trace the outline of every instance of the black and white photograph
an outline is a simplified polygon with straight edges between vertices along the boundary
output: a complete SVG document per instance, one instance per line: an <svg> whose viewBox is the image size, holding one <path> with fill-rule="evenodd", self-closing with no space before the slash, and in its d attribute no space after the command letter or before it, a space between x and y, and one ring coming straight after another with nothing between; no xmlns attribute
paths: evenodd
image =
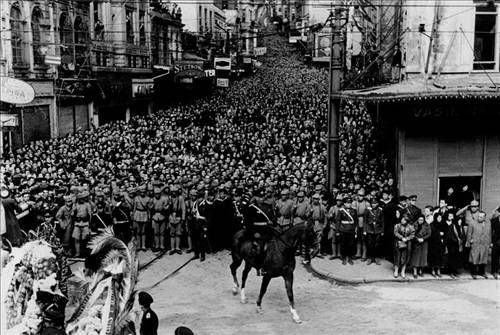
<svg viewBox="0 0 500 335"><path fill-rule="evenodd" d="M495 335L500 334L500 0L0 0L0 335L383 335L388 334Z"/></svg>

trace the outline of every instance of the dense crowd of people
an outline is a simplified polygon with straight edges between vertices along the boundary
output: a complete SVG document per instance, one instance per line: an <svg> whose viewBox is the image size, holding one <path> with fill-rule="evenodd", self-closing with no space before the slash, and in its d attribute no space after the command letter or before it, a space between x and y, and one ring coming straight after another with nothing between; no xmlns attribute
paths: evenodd
<svg viewBox="0 0 500 335"><path fill-rule="evenodd" d="M471 260L477 261L475 248L479 244L474 226L483 222L480 214L468 214L474 207L455 212L444 207L419 210L413 202L415 198L397 197L397 190L384 158L377 158L374 148L374 126L364 104L349 102L343 103L344 117L341 128L340 183L330 191L326 186L327 71L305 66L279 37L271 36L266 41L268 53L259 71L251 77L234 82L231 88L197 100L190 104L176 105L147 116L135 116L128 122L118 121L63 137L30 143L11 155L7 154L0 164L4 199L9 198L6 215L17 214L22 230L8 233L10 244L17 245L22 239L22 231L34 231L42 224L56 226L59 236L69 255L80 257L85 254L85 244L90 236L111 225L116 235L125 240L136 237L139 249L169 250L169 254L182 253L181 247L185 246L203 260L206 252L213 252L230 247L232 234L246 224L248 203L254 203L265 215L265 221L282 229L301 222L312 222L323 254L332 253L331 258L341 257L345 265L357 257L377 264L383 255L395 262L395 275L405 276L406 266L412 266L417 276L428 266L437 277L445 265L454 276L465 251L470 249ZM479 251L479 269L473 267L474 275L483 273L484 251ZM446 227L449 220L453 222L453 229ZM453 245L458 239L457 256Z"/></svg>

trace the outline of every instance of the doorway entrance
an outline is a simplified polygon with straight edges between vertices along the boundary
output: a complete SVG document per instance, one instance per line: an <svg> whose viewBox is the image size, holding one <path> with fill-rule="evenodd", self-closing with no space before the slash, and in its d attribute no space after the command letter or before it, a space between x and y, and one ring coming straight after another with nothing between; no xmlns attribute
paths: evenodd
<svg viewBox="0 0 500 335"><path fill-rule="evenodd" d="M452 176L448 177L439 177L439 199L445 199L448 205L453 206L458 209L462 208L469 204L473 200L480 201L481 187L481 182L482 176Z"/></svg>

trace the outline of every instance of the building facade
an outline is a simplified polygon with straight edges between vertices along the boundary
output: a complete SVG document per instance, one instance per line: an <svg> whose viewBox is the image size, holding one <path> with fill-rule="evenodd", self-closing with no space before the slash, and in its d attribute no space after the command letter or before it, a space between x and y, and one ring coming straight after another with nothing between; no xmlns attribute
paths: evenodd
<svg viewBox="0 0 500 335"><path fill-rule="evenodd" d="M171 66L182 58L182 26L180 9L175 3L143 0L130 2L124 1L75 1L59 2L46 0L36 1L5 1L1 8L0 75L22 79L34 88L35 98L31 103L23 105L0 104L0 113L8 126L2 127L2 150L12 150L30 141L66 135L114 120L128 120L133 114L146 114L153 109L154 87L153 66Z"/></svg>
<svg viewBox="0 0 500 335"><path fill-rule="evenodd" d="M394 43L394 49L401 48L401 69L404 74L403 80L396 84L360 90L344 91L334 96L346 99L362 100L368 103L383 135L381 139L384 147L392 158L400 194L418 194L420 203L435 205L446 196L451 187L457 195L466 184L486 212L491 213L500 203L500 133L497 126L500 119L500 66L500 23L498 19L500 3L496 1L435 1L425 1L426 6L413 6L424 1L411 1L411 11L403 4L402 37Z"/></svg>

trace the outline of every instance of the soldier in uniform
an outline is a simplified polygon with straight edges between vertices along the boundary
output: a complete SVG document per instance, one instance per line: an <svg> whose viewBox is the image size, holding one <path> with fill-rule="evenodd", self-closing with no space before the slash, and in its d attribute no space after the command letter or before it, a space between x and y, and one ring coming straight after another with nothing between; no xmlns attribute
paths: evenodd
<svg viewBox="0 0 500 335"><path fill-rule="evenodd" d="M151 309L151 305L153 302L153 298L148 293L144 292L139 292L138 298L139 304L143 312L143 314L140 326L140 335L157 335L159 321L157 316L155 312Z"/></svg>
<svg viewBox="0 0 500 335"><path fill-rule="evenodd" d="M186 210L185 201L178 186L174 185L171 189L171 207L169 219L169 225L170 239L171 249L169 253L171 256L175 253L182 254L180 247L180 241L182 233L182 227L185 221L186 215Z"/></svg>
<svg viewBox="0 0 500 335"><path fill-rule="evenodd" d="M248 198L244 198L243 202L247 204L244 211L244 216L246 224L246 235L253 243L253 250L255 255L257 255L256 260L257 275L261 275L265 255L264 251L266 242L268 241L278 234L276 232L272 227L272 223L267 213L261 207L258 202L251 203ZM259 199L260 193L256 193L256 199Z"/></svg>
<svg viewBox="0 0 500 335"><path fill-rule="evenodd" d="M352 208L356 209L357 219L357 227L360 232L363 231L365 213L370 204L365 197L365 191L362 189L360 189L357 194L357 200L352 202ZM366 253L367 249L366 245L366 241L363 234L358 234L356 244L356 253L355 258L361 258L361 261L366 261Z"/></svg>
<svg viewBox="0 0 500 335"><path fill-rule="evenodd" d="M340 209L343 204L343 199L341 195L337 194L335 198L336 204L332 206L329 210L327 215L327 219L330 225L330 229L329 238L331 239L332 247L332 256L328 259L333 260L341 257L340 246L340 233L337 229L336 223L336 219Z"/></svg>
<svg viewBox="0 0 500 335"><path fill-rule="evenodd" d="M196 199L193 203L192 211L192 215L193 219L191 227L191 237L193 242L194 260L199 258L202 263L205 259L205 254L208 248L208 222L210 209L209 207L213 205L205 200L205 190L201 188L196 191Z"/></svg>
<svg viewBox="0 0 500 335"><path fill-rule="evenodd" d="M104 212L107 214L111 214L111 207L108 201L106 200L105 195L102 191L98 191L97 193L96 191L95 204L96 208L99 204L102 204L104 209Z"/></svg>
<svg viewBox="0 0 500 335"><path fill-rule="evenodd" d="M130 209L124 200L124 195L120 192L115 192L114 195L114 205L112 211L113 228L116 237L126 243L130 240L130 219L129 217Z"/></svg>
<svg viewBox="0 0 500 335"><path fill-rule="evenodd" d="M243 217L244 208L242 199L244 191L243 188L237 188L234 193L233 202L234 213L233 222L234 231L236 232L244 228L244 215Z"/></svg>
<svg viewBox="0 0 500 335"><path fill-rule="evenodd" d="M312 198L312 203L310 209L310 214L309 216L314 228L314 231L316 235L316 241L315 245L319 247L321 246L321 241L323 236L323 232L326 226L327 220L327 212L325 206L321 202L321 196L319 193L315 193ZM320 257L325 256L323 255L319 255Z"/></svg>
<svg viewBox="0 0 500 335"><path fill-rule="evenodd" d="M60 239L64 248L67 253L70 253L71 249L71 241L74 222L73 221L73 200L71 196L64 196L65 203L58 211L56 215L56 219L59 225Z"/></svg>
<svg viewBox="0 0 500 335"><path fill-rule="evenodd" d="M341 237L341 245L342 263L344 266L347 262L353 266L352 258L354 251L356 241L357 229L357 215L356 211L352 207L352 199L348 197L344 199L344 204L339 210L336 220L336 230L340 233Z"/></svg>
<svg viewBox="0 0 500 335"><path fill-rule="evenodd" d="M374 262L378 265L381 263L376 259L377 253L377 248L384 233L384 216L382 208L379 205L379 201L374 198L371 201L371 205L365 213L365 218L363 234L365 236L367 243L367 258L368 256L367 266Z"/></svg>
<svg viewBox="0 0 500 335"><path fill-rule="evenodd" d="M410 221L412 224L416 222L420 215L421 217L422 213L422 210L418 207L416 206L417 196L418 195L412 195L408 197L409 201L408 209L408 213Z"/></svg>
<svg viewBox="0 0 500 335"><path fill-rule="evenodd" d="M154 197L151 202L152 224L154 240L153 245L153 250L156 251L159 249L163 252L165 249L165 240L166 220L168 216L169 205L168 198L162 196L162 189L158 187L154 187Z"/></svg>
<svg viewBox="0 0 500 335"><path fill-rule="evenodd" d="M142 185L139 189L139 194L134 198L133 209L132 208L133 216L133 228L134 232L138 245L138 250L146 250L146 238L145 231L146 225L149 220L149 212L151 199L146 195L146 186Z"/></svg>
<svg viewBox="0 0 500 335"><path fill-rule="evenodd" d="M193 213L193 205L197 198L197 192L194 188L189 191L189 197L187 198L185 202L186 208L186 214L185 229L187 237L188 248L187 253L190 253L194 251L193 242L193 235L192 231L194 218Z"/></svg>
<svg viewBox="0 0 500 335"><path fill-rule="evenodd" d="M77 196L77 202L74 207L73 212L74 221L74 225L72 237L74 238L75 243L75 247L76 257L82 257L82 244L84 244L88 237L90 233L89 225L92 214L91 206L88 200L89 195L89 191L82 191Z"/></svg>
<svg viewBox="0 0 500 335"><path fill-rule="evenodd" d="M307 222L309 218L310 210L310 204L308 199L306 199L304 191L299 191L297 195L297 198L295 203L294 204L292 209L293 225L295 225Z"/></svg>
<svg viewBox="0 0 500 335"><path fill-rule="evenodd" d="M276 203L274 212L277 214L277 225L280 230L283 231L291 227L294 203L289 197L289 191L286 189L281 191L281 197Z"/></svg>

